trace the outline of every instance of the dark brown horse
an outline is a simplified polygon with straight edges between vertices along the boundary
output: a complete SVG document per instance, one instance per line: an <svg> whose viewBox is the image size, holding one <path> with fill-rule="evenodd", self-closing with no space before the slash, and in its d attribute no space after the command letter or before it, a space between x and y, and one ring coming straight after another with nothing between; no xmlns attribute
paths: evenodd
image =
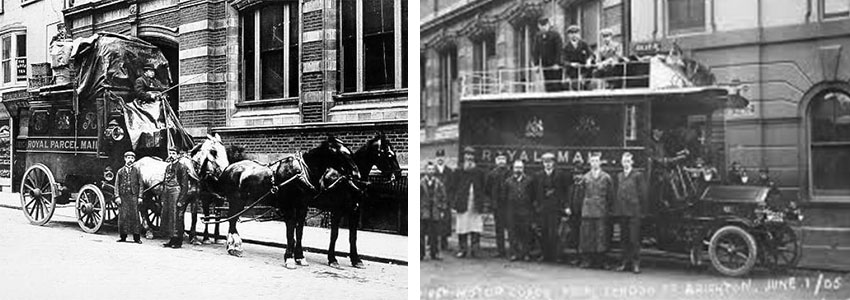
<svg viewBox="0 0 850 300"><path fill-rule="evenodd" d="M290 258L294 258L296 263L303 264L303 251L301 251L301 237L303 233L303 224L306 217L306 202L318 193L314 183L318 182L322 171L334 166L352 175L357 174L357 167L350 158L351 153L340 147L338 140L329 138L317 147L302 155L298 154L288 156L269 165L264 165L255 161L245 160L234 163L225 168L212 191L225 197L229 204L226 220L229 224L227 239L227 249L229 254L237 256L242 254L241 240L236 227L239 216L248 208L258 205L266 205L276 207L282 213L287 229L287 242L286 267L292 267Z"/></svg>
<svg viewBox="0 0 850 300"><path fill-rule="evenodd" d="M330 212L331 220L331 237L328 254L328 263L331 267L340 268L335 256L335 244L339 234L339 229L344 216L348 222L350 251L349 256L352 266L359 269L364 267L357 250L357 233L359 225L362 204L370 198L368 178L373 167L377 167L382 174L389 176L393 180L402 176L396 154L390 142L384 134L379 134L357 150L352 156L356 169L357 174L339 175L347 173L337 171L333 166L323 170L324 175L321 182L322 192L310 205ZM342 152L350 153L347 148ZM345 147L340 141L340 146Z"/></svg>

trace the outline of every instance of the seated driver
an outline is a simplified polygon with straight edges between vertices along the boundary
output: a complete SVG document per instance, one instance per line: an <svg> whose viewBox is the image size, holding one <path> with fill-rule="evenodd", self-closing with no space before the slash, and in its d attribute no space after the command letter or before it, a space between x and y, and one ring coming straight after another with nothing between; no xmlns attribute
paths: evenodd
<svg viewBox="0 0 850 300"><path fill-rule="evenodd" d="M144 72L143 75L136 79L134 87L137 99L144 103L149 103L154 101L161 96L163 91L164 91L168 88L155 77L155 67L152 65L147 65L143 68Z"/></svg>

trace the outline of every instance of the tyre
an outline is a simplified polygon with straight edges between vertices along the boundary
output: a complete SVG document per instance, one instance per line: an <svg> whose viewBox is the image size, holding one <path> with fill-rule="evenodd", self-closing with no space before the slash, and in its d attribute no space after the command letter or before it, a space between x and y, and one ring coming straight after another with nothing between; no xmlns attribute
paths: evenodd
<svg viewBox="0 0 850 300"><path fill-rule="evenodd" d="M57 194L56 187L56 182L51 171L44 164L36 164L27 169L22 179L20 195L21 199L21 207L27 219L34 225L44 225L50 220L55 210Z"/></svg>
<svg viewBox="0 0 850 300"><path fill-rule="evenodd" d="M77 221L82 230L88 233L97 233L103 224L110 212L108 209L104 195L98 187L92 184L85 184L79 191L75 203L75 212Z"/></svg>
<svg viewBox="0 0 850 300"><path fill-rule="evenodd" d="M749 233L741 227L733 225L729 225L719 229L712 235L709 246L709 256L714 269L723 275L736 277L745 275L751 270L757 261L758 253L755 238Z"/></svg>

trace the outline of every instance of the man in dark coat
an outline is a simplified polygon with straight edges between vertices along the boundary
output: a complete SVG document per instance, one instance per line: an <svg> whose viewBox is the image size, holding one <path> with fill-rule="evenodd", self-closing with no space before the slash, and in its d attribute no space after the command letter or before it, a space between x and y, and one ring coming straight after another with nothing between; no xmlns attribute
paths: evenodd
<svg viewBox="0 0 850 300"><path fill-rule="evenodd" d="M538 21L538 31L534 38L534 44L532 56L534 64L542 68L542 71L545 82L545 88L548 92L561 90L562 86L563 72L561 68L561 51L563 42L561 36L557 31L553 30L547 18L543 18Z"/></svg>
<svg viewBox="0 0 850 300"><path fill-rule="evenodd" d="M639 255L641 238L640 233L641 205L645 196L644 177L642 173L633 169L633 155L627 152L622 155L621 162L623 167L623 171L617 174L617 183L616 196L611 208L611 215L615 223L620 225L620 243L622 248L621 265L616 269L619 271L626 271L629 264L633 273L640 273L639 265L640 261Z"/></svg>
<svg viewBox="0 0 850 300"><path fill-rule="evenodd" d="M531 248L533 232L531 223L533 216L534 209L531 199L531 179L525 175L524 168L524 163L520 160L516 160L513 165L513 175L507 178L504 182L504 188L501 204L507 215L510 219L510 243L511 255L510 260L515 261L521 259L528 261Z"/></svg>
<svg viewBox="0 0 850 300"><path fill-rule="evenodd" d="M474 148L467 147L464 151L464 158L463 167L454 174L455 186L455 191L452 202L452 208L457 212L456 221L460 252L456 253L458 258L469 257L474 257L480 251L480 236L483 231L484 219L483 215L489 208L489 202L484 182L485 174L484 170L475 163Z"/></svg>
<svg viewBox="0 0 850 300"><path fill-rule="evenodd" d="M445 164L444 158L445 154L445 150L441 149L436 152L437 161L435 173L435 177L442 182L446 190L447 199L452 199L453 191L452 187L454 182L453 179L454 170ZM442 214L442 218L437 221L438 225L437 225L440 238L440 250L448 250L448 238L452 233L452 216L450 208L447 206Z"/></svg>
<svg viewBox="0 0 850 300"><path fill-rule="evenodd" d="M115 190L119 196L115 200L119 206L118 221L120 238L117 242L126 242L128 233L133 235L133 241L141 245L140 233L141 229L140 216L138 206L140 202L139 191L139 182L140 178L138 169L131 167L135 160L135 154L131 151L124 153L125 165L119 169L115 177Z"/></svg>
<svg viewBox="0 0 850 300"><path fill-rule="evenodd" d="M170 237L169 242L163 244L163 247L180 248L182 247L184 229L184 215L186 204L186 197L189 187L188 171L185 165L181 163L178 154L177 149L172 147L168 149L169 155L169 163L166 168L163 182L162 201L163 205L162 207L161 220L163 235Z"/></svg>
<svg viewBox="0 0 850 300"><path fill-rule="evenodd" d="M436 168L433 163L428 162L425 173L420 184L420 215L421 227L420 250L420 260L424 259L426 250L425 248L427 243L431 260L439 260L438 251L438 244L439 234L437 226L440 219L447 205L444 185L439 179L434 176Z"/></svg>
<svg viewBox="0 0 850 300"><path fill-rule="evenodd" d="M160 94L168 88L155 77L155 68L151 65L145 65L143 76L138 77L135 81L134 88L136 93L136 97L143 102L151 102L161 95Z"/></svg>
<svg viewBox="0 0 850 300"><path fill-rule="evenodd" d="M552 153L546 153L542 156L543 166L543 170L537 172L533 178L532 187L532 199L535 204L538 215L539 224L542 228L541 246L543 253L543 259L552 262L561 260L563 250L558 233L559 223L561 218L570 206L568 196L571 183L569 176L566 172L555 168L555 155Z"/></svg>
<svg viewBox="0 0 850 300"><path fill-rule="evenodd" d="M587 78L591 71L587 66L591 61L594 54L587 43L581 40L580 29L577 25L570 25L567 30L568 40L565 44L563 50L563 57L567 75L569 76L572 90L578 90L582 89L582 83L584 78ZM583 80L578 80L580 73Z"/></svg>
<svg viewBox="0 0 850 300"><path fill-rule="evenodd" d="M493 211L495 230L495 235L497 251L497 257L505 257L505 231L511 227L507 223L508 220L505 200L503 196L502 198L504 181L511 175L511 171L507 168L507 159L504 153L499 153L495 159L496 167L487 174L486 181L487 190L489 199L493 202Z"/></svg>
<svg viewBox="0 0 850 300"><path fill-rule="evenodd" d="M608 248L608 225L609 209L614 196L614 182L610 175L601 169L601 153L595 153L590 156L589 162L592 169L582 177L583 198L582 203L582 218L580 230L579 250L582 256L581 267L586 268L592 266L598 267L603 263L604 255Z"/></svg>

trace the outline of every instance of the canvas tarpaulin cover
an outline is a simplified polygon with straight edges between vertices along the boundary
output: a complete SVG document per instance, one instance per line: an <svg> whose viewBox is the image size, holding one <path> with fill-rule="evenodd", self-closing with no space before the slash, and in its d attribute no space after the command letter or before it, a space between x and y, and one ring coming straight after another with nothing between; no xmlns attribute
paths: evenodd
<svg viewBox="0 0 850 300"><path fill-rule="evenodd" d="M141 39L110 33L99 33L89 37L75 40L73 47L73 58L79 70L76 91L80 102L92 103L100 95L121 107L128 134L134 150L164 147L172 145L181 150L191 149L193 145L191 137L185 130L168 103L159 98L149 104L136 101L136 95L133 91L135 79L142 75L144 66L150 65L155 68L156 78L166 86L171 86L171 81L168 62L157 47ZM126 91L119 94L115 91Z"/></svg>

